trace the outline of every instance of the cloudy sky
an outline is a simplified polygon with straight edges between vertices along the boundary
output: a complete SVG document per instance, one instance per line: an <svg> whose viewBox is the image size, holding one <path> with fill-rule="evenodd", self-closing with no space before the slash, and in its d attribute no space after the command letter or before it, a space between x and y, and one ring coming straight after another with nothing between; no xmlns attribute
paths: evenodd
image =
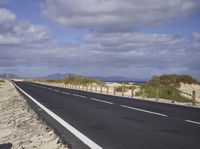
<svg viewBox="0 0 200 149"><path fill-rule="evenodd" d="M12 73L24 76L42 76L54 73L74 73L82 75L115 76L123 76L136 79L148 79L154 75L177 73L178 74L188 74L200 80L200 0L72 0L0 0L0 74L5 73Z"/></svg>

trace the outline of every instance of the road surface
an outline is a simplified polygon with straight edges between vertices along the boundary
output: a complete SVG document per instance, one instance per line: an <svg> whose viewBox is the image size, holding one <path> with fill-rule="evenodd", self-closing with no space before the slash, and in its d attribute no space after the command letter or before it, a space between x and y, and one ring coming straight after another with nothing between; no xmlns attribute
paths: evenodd
<svg viewBox="0 0 200 149"><path fill-rule="evenodd" d="M82 91L49 86L27 82L14 82L14 84L18 90L28 97L27 100L35 100L34 102L40 106L37 110L46 113L42 116L52 115L48 119L56 119L53 126L63 128L59 130L59 128L55 129L64 136L68 136L72 148L82 148L81 145L79 147L73 144L84 143L83 148L87 147L91 148L120 149L200 149L200 109L182 106L166 104L148 101L118 97ZM74 141L73 137L80 141Z"/></svg>

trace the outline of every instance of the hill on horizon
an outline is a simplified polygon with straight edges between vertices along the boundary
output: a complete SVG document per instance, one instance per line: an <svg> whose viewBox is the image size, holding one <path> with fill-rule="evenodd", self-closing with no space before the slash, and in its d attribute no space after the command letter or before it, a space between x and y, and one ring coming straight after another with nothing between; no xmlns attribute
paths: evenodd
<svg viewBox="0 0 200 149"><path fill-rule="evenodd" d="M20 76L13 74L0 74L0 78L5 79L17 79L22 78Z"/></svg>
<svg viewBox="0 0 200 149"><path fill-rule="evenodd" d="M146 80L143 80L133 79L121 76L111 76L107 77L95 76L84 76L82 77L86 77L95 79L106 82L146 82ZM71 75L79 76L83 76L81 75L79 75L71 73L62 74L60 73L54 73L56 74L51 74L46 76L40 77L39 78L39 79L48 80L60 79Z"/></svg>

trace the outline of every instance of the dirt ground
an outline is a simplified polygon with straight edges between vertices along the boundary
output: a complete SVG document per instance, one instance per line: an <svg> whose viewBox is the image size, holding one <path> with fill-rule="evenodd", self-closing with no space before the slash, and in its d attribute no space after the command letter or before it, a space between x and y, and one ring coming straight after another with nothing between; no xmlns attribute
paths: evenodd
<svg viewBox="0 0 200 149"><path fill-rule="evenodd" d="M17 91L12 84L8 81L4 82L0 82L0 148L7 149L11 148L16 149L30 149L34 148L45 149L62 149L67 148L67 146L62 144L61 142L62 142L59 138L50 127L47 126L43 121L39 119L37 115L28 105L26 101Z"/></svg>

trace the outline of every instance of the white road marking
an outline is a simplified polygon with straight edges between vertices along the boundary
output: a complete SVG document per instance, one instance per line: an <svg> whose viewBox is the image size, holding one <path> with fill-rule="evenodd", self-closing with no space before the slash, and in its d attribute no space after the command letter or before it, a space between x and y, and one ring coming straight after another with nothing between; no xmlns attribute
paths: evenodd
<svg viewBox="0 0 200 149"><path fill-rule="evenodd" d="M110 104L114 104L114 103L102 100L94 98L89 98L92 100L104 103Z"/></svg>
<svg viewBox="0 0 200 149"><path fill-rule="evenodd" d="M167 117L167 115L159 113L146 110L137 108L124 105L119 105L122 107L130 109L139 111L152 114L161 116L166 117Z"/></svg>
<svg viewBox="0 0 200 149"><path fill-rule="evenodd" d="M187 122L200 125L200 122L198 122L190 120L184 120Z"/></svg>
<svg viewBox="0 0 200 149"><path fill-rule="evenodd" d="M76 94L71 94L74 96L83 98L87 98L88 97Z"/></svg>
<svg viewBox="0 0 200 149"><path fill-rule="evenodd" d="M39 106L41 108L46 112L52 117L56 120L67 129L72 133L84 143L90 147L90 148L95 149L104 149L101 147L86 136L72 126L68 123L65 121L60 117L54 113L50 110L40 103L35 99L34 98L24 91L13 82L14 85L23 93Z"/></svg>
<svg viewBox="0 0 200 149"><path fill-rule="evenodd" d="M48 90L52 90L53 91L55 89L48 88Z"/></svg>
<svg viewBox="0 0 200 149"><path fill-rule="evenodd" d="M56 92L61 93L63 91L55 90Z"/></svg>
<svg viewBox="0 0 200 149"><path fill-rule="evenodd" d="M65 92L61 92L64 94L70 95L69 94L71 93Z"/></svg>

